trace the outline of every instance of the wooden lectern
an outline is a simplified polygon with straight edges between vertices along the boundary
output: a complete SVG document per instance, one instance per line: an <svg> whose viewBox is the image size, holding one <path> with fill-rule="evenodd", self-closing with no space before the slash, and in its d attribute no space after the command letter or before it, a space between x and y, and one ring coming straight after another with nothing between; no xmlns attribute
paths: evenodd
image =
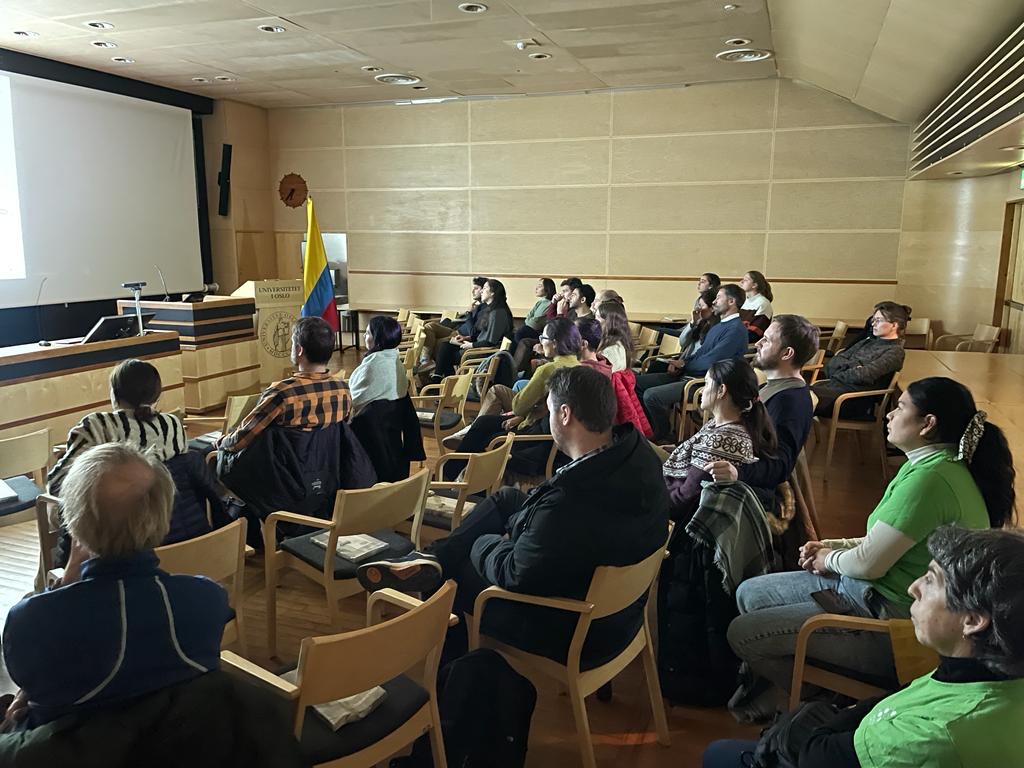
<svg viewBox="0 0 1024 768"><path fill-rule="evenodd" d="M292 326L300 316L303 299L303 282L297 279L248 281L233 292L232 297L247 297L255 302L255 323L260 369L260 381L267 384L290 375L293 369L290 358Z"/></svg>
<svg viewBox="0 0 1024 768"><path fill-rule="evenodd" d="M182 357L178 335L172 332L155 332L144 335L86 344L63 344L58 341L47 347L29 344L0 349L0 438L14 437L48 427L53 442L62 442L70 429L89 413L111 409L109 379L110 372L122 360L134 358L147 360L160 371L163 389L157 408L166 412L184 409L184 384L182 376Z"/></svg>
<svg viewBox="0 0 1024 768"><path fill-rule="evenodd" d="M192 414L204 413L224 406L228 394L243 391L257 391L259 383L259 363L253 323L254 303L252 299L223 297L207 297L209 301L187 302L143 301L141 306L144 313L156 313L147 327L151 330L177 332L180 338L185 411ZM135 314L135 302L121 299L118 303L118 314Z"/></svg>

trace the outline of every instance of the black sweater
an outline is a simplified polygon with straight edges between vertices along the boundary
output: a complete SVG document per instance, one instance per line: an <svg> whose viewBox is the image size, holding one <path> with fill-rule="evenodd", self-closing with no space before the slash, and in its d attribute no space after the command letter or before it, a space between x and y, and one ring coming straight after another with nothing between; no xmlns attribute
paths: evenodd
<svg viewBox="0 0 1024 768"><path fill-rule="evenodd" d="M750 486L764 503L768 500L774 500L776 486L789 479L810 430L813 417L813 411L808 386L780 391L767 400L765 406L776 430L779 444L774 456L761 458L756 462L739 466L738 479Z"/></svg>

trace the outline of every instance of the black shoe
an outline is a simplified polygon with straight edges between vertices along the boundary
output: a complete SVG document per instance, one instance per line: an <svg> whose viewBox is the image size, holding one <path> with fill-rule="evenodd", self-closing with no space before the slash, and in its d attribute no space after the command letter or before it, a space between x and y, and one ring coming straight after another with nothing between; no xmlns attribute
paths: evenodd
<svg viewBox="0 0 1024 768"><path fill-rule="evenodd" d="M415 551L404 557L373 561L360 565L357 570L357 580L369 593L384 588L389 588L408 593L417 593L432 592L439 588L443 582L443 575L440 562L432 555Z"/></svg>

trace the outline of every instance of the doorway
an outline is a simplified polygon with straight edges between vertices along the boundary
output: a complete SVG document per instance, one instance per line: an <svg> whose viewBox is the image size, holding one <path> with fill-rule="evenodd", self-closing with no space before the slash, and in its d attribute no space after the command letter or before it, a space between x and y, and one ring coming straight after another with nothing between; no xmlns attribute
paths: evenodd
<svg viewBox="0 0 1024 768"><path fill-rule="evenodd" d="M1003 246L1001 256L1001 266L992 323L1003 329L1003 341L1001 351L1013 354L1024 354L1024 201L1015 201L1008 204L1004 224Z"/></svg>

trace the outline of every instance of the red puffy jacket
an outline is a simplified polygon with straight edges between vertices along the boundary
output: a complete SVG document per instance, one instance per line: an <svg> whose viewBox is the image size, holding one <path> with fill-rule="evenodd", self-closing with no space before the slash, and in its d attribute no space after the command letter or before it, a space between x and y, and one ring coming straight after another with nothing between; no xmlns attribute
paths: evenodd
<svg viewBox="0 0 1024 768"><path fill-rule="evenodd" d="M635 391L635 376L631 370L627 369L612 374L611 378L618 405L615 424L631 423L648 439L653 436L653 431Z"/></svg>

